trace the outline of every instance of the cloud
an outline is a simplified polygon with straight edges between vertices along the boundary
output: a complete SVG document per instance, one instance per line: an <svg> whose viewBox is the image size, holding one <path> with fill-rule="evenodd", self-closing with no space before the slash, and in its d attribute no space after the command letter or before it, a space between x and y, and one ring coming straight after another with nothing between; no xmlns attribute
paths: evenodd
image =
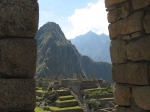
<svg viewBox="0 0 150 112"><path fill-rule="evenodd" d="M108 30L107 13L105 7L104 1L103 0L99 0L98 2L94 4L93 3L89 3L88 2L87 7L79 9L75 9L75 10L74 14L68 17L68 21L72 24L73 27L74 28L69 31L65 33L66 37L69 38L74 38L75 36L83 34L89 32L87 31L92 31L99 34L103 33L108 34Z"/></svg>

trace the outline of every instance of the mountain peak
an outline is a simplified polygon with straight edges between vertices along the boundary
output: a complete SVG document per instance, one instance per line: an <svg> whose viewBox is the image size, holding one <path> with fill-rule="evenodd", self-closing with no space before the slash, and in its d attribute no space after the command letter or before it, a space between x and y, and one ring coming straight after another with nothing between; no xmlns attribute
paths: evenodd
<svg viewBox="0 0 150 112"><path fill-rule="evenodd" d="M98 35L92 31L90 31L85 34L86 35Z"/></svg>
<svg viewBox="0 0 150 112"><path fill-rule="evenodd" d="M37 35L40 35L37 37L46 38L44 37L54 38L59 40L60 39L66 39L64 34L61 29L59 25L54 22L48 22L41 27L40 28L38 32L37 31ZM39 36L42 35L43 35L44 33L44 36Z"/></svg>

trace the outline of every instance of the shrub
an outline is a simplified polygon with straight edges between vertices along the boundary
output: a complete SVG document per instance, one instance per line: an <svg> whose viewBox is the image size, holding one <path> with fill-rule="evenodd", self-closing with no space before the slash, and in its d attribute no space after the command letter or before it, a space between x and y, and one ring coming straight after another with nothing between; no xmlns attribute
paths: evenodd
<svg viewBox="0 0 150 112"><path fill-rule="evenodd" d="M95 99L90 99L86 101L86 102L88 106L89 107L93 109L91 110L97 109L99 107L100 103L100 102Z"/></svg>

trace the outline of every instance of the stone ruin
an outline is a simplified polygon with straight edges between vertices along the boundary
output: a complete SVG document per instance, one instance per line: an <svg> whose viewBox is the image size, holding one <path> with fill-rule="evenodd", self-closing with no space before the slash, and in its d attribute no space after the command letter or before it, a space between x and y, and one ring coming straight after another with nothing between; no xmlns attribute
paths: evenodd
<svg viewBox="0 0 150 112"><path fill-rule="evenodd" d="M112 69L113 79L116 84L114 95L115 97L115 101L118 106L116 106L116 112L145 112L150 111L150 84L149 69L150 53L148 50L150 47L150 0L105 0L105 4L108 12L109 32L111 40L112 40L110 48L111 58L113 64ZM0 111L5 112L14 111L23 112L33 112L35 107L35 81L33 78L35 74L36 62L36 40L34 39L38 26L38 18L39 12L37 0L4 0L0 2L0 37L1 35L0 44L0 50L1 54L0 59L0 99L1 97L0 106Z"/></svg>
<svg viewBox="0 0 150 112"><path fill-rule="evenodd" d="M39 10L37 0L1 0L0 3L0 38L1 36L0 43L0 101L0 112L34 112L34 109L36 105L35 90L35 80L34 78L36 66L37 44L36 40L34 38L36 34L38 28Z"/></svg>
<svg viewBox="0 0 150 112"><path fill-rule="evenodd" d="M149 65L150 59L150 50L149 52L150 46L150 0L105 0L105 5L107 9L108 13L108 17L109 27L108 26L111 42L110 49L112 64L112 73L114 82L116 83L114 95L115 96L114 98L117 105L115 111L116 112L149 112L150 110L150 75L149 77L150 71Z"/></svg>

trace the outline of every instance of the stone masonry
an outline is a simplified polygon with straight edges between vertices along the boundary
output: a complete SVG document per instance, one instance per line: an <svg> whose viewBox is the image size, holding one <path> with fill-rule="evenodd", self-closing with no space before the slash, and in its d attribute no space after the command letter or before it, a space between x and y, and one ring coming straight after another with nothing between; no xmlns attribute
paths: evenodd
<svg viewBox="0 0 150 112"><path fill-rule="evenodd" d="M34 38L36 34L36 32L38 28L39 10L37 0L1 0L0 3L0 112L34 112L34 109L36 105L35 90L35 80L34 78L36 66L36 58L37 50L36 41Z"/></svg>
<svg viewBox="0 0 150 112"><path fill-rule="evenodd" d="M111 40L110 50L112 63L112 73L114 82L116 83L114 95L116 97L114 98L117 105L115 109L115 112L150 112L150 0L105 0L105 5L107 9L108 13L108 22L110 23L108 28Z"/></svg>

